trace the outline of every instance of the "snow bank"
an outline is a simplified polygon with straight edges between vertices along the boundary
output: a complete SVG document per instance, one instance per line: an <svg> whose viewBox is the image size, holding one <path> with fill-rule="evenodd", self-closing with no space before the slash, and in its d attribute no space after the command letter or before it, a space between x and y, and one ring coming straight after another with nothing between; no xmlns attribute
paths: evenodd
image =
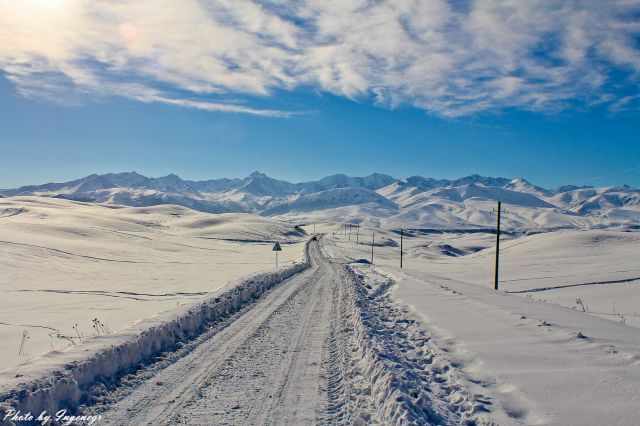
<svg viewBox="0 0 640 426"><path fill-rule="evenodd" d="M341 418L333 419L338 423L367 424L373 421L382 424L480 424L488 421L483 415L489 402L480 394L471 392L462 384L454 368L438 354L438 349L433 347L429 336L415 321L407 319L401 311L390 303L388 293L395 282L376 273L370 265L353 264L341 268L344 296L351 306L344 318L339 319L342 338L352 338L351 352L335 358L342 358L340 390L349 407L341 412ZM362 402L363 398L371 400L368 408Z"/></svg>
<svg viewBox="0 0 640 426"><path fill-rule="evenodd" d="M397 249L376 248L375 268L359 267L358 273L371 277L370 271L391 275L397 284L389 292L389 307L407 311L406 319L417 319L430 338L428 344L439 350L439 362L447 362L461 377L460 383L474 394L478 393L493 404L485 406L487 418L499 424L549 424L574 425L597 424L637 425L640 417L640 407L628 397L640 393L640 328L627 326L635 319L630 317L626 324L592 316L593 311L615 305L616 313L637 307L639 285L636 281L618 284L588 284L593 282L637 277L637 263L640 235L607 231L568 231L540 234L504 241L501 263L501 292L492 289L494 252L490 249L459 257L442 256L427 260L409 252L400 270ZM365 256L371 248L347 243L342 235L341 240L327 239L327 249L339 262ZM492 246L495 236L478 234L461 236L429 235L427 242L446 241L457 247ZM575 283L583 285L532 293L530 298L510 294L506 292ZM425 238L405 238L406 250L424 244ZM588 311L570 309L580 297ZM534 299L547 298L546 304Z"/></svg>
<svg viewBox="0 0 640 426"><path fill-rule="evenodd" d="M0 298L3 302L0 317L0 388L33 360L53 351L64 351L73 343L56 337L56 333L74 337L74 343L97 334L92 322L96 317L111 331L119 332L145 318L202 300L228 283L271 269L276 259L272 247L277 240L284 250L277 255L281 266L302 260L306 235L295 225L257 216L238 213L214 215L172 205L139 208L84 204L63 200L35 197L13 197L0 200ZM29 334L22 351L18 351L24 331Z"/></svg>
<svg viewBox="0 0 640 426"><path fill-rule="evenodd" d="M24 377L33 377L40 373L40 379L21 381L19 376L11 383L0 388L0 420L4 418L5 412L12 407L23 412L39 413L45 410L52 414L63 408L74 409L88 400L87 388L98 380L131 371L152 360L156 355L174 348L181 342L192 339L203 331L211 322L231 315L278 284L309 267L308 242L303 261L279 270L258 274L227 286L203 302L166 313L144 321L129 329L115 335L93 338L79 347L75 347L65 353L61 360L72 360L61 365L36 364ZM111 343L110 347L105 347L106 342Z"/></svg>

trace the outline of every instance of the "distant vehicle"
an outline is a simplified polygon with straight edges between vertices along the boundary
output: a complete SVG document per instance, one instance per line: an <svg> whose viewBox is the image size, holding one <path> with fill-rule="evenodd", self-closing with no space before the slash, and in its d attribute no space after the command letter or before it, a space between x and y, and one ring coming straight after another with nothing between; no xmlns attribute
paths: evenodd
<svg viewBox="0 0 640 426"><path fill-rule="evenodd" d="M313 236L312 239L312 241L317 241L317 237L315 236Z"/></svg>

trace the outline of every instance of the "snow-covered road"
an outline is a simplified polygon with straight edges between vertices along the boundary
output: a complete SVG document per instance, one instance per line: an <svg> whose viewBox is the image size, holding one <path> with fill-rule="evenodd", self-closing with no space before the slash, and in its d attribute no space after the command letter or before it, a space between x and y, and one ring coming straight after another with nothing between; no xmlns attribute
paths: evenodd
<svg viewBox="0 0 640 426"><path fill-rule="evenodd" d="M126 425L227 424L489 424L494 420L501 424L519 423L495 406L493 399L482 386L462 381L458 366L450 362L433 343L429 330L408 316L408 312L392 304L390 292L395 283L365 263L348 261L330 256L323 238L307 245L308 268L298 265L284 281L254 277L185 314L179 324L200 330L199 334L185 338L178 327L162 326L162 336L177 343L172 349L155 351L149 356L113 373L95 373L95 379L80 378L98 361L77 365L73 371L54 373L46 380L15 390L6 402L6 407L33 411L69 408L73 415L100 415L102 424ZM139 352L134 341L108 352ZM208 306L212 315L196 315ZM96 359L113 359L103 353L97 353Z"/></svg>
<svg viewBox="0 0 640 426"><path fill-rule="evenodd" d="M214 424L315 423L322 414L327 397L322 374L323 346L330 330L330 313L338 280L334 268L322 259L316 244L310 246L311 268L284 282L221 331L214 332L190 353L156 374L103 414L104 421L109 424Z"/></svg>
<svg viewBox="0 0 640 426"><path fill-rule="evenodd" d="M101 376L77 389L82 394L76 407L70 406L74 415L100 415L102 424L126 425L229 424L455 424L463 423L488 424L489 418L508 424L514 423L499 410L493 410L491 398L479 387L460 384L458 369L433 346L429 332L391 303L389 291L394 283L381 275L371 282L362 280L371 268L366 264L345 262L329 255L322 239L307 244L309 266L264 293L247 298L238 309L207 324L204 332L189 340L179 339L175 350L156 354L154 362L141 364L111 377ZM39 399L33 397L19 406L20 394L11 406L37 411ZM66 407L68 402L61 393L52 406Z"/></svg>

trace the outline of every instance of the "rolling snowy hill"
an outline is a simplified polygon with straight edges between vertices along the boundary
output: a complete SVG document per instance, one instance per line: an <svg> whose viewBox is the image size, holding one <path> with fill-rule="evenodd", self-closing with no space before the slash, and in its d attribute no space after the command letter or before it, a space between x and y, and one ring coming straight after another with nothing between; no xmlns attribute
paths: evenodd
<svg viewBox="0 0 640 426"><path fill-rule="evenodd" d="M383 210L387 210L391 213L397 211L397 205L393 202L376 192L360 188L339 188L318 192L298 198L292 201L284 203L263 212L264 215L270 216L295 212L304 212L330 209L350 206L367 205L373 208Z"/></svg>
<svg viewBox="0 0 640 426"><path fill-rule="evenodd" d="M173 174L157 178L149 178L134 172L96 175L64 183L50 183L0 191L3 196L32 195L137 207L173 204L211 213L253 213L298 222L337 222L348 221L386 227L441 228L484 228L493 226L495 218L490 212L499 199L510 213L505 215L506 227L514 232L538 232L557 229L596 229L601 228L640 229L640 191L626 186L602 188L565 186L552 190L534 185L522 178L510 179L472 175L453 180L427 178L416 176L398 180L384 174L374 174L364 177L354 177L338 174L315 181L296 183L275 179L257 171L243 179L222 179L202 181L184 180Z"/></svg>

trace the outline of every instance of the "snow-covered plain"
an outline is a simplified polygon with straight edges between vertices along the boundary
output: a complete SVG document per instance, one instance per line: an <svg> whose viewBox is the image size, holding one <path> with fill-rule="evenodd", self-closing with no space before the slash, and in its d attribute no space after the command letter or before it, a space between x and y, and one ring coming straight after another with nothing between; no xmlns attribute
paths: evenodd
<svg viewBox="0 0 640 426"><path fill-rule="evenodd" d="M161 312L192 304L229 283L257 272L275 269L274 241L280 242L284 250L278 254L281 267L302 259L305 234L294 226L262 217L240 213L212 215L177 206L161 206L140 208L111 206L37 197L11 197L0 200L0 293L2 303L0 314L0 382L13 377L24 367L47 351L63 351L98 334L115 333ZM28 337L22 346L25 331Z"/></svg>
<svg viewBox="0 0 640 426"><path fill-rule="evenodd" d="M493 291L493 271L495 235L479 233L414 234L404 238L405 256L400 270L399 234L375 230L378 244L374 248L374 266L363 264L353 267L368 285L386 281L391 305L408 311L411 318L418 319L432 337L439 356L460 368L460 385L481 384L483 396L489 399L495 407L485 407L490 413L497 409L507 412L513 421L528 424L637 424L640 408L633 398L640 390L640 323L635 313L640 311L640 233L608 231L569 231L505 238L501 260L501 291ZM326 250L334 257L348 260L371 259L371 229L360 229L360 246L339 233L329 238ZM575 302L578 298L584 303L586 312Z"/></svg>
<svg viewBox="0 0 640 426"><path fill-rule="evenodd" d="M503 235L501 239L500 276L500 290L572 308L640 328L640 264L637 260L640 256L640 233L599 230L574 231L570 230L519 236ZM495 234L483 233L426 233L407 230L404 237L404 270L413 272L417 276L432 276L494 288ZM377 232L376 241L388 245L376 249L380 256L378 261L390 266L399 266L399 232ZM365 245L355 247L359 256L370 259L371 230L361 228L361 240Z"/></svg>
<svg viewBox="0 0 640 426"><path fill-rule="evenodd" d="M117 402L120 388L131 389L133 399L146 397L121 377L100 390L91 383L97 375L111 376L184 341L185 333L195 340L185 354L176 353L136 372L141 389L160 387L148 377L174 374L164 368L173 361L178 372L192 350L205 363L206 345L224 338L214 328L199 335L211 319L227 324L237 346L214 346L222 358L244 363L257 371L251 376L285 383L278 402L253 399L248 412L236 410L231 397L221 418L237 421L261 418L264 406L283 411L283 401L296 397L296 385L287 385L286 363L304 365L306 359L278 355L277 345L264 346L274 355L263 367L256 365L256 349L277 336L283 348L306 347L315 363L298 377L320 393L305 399L304 419L316 410L319 419L365 423L369 421L494 422L501 424L636 424L640 408L628 400L640 391L640 265L640 207L638 191L627 187L543 189L520 179L469 177L450 182L414 177L398 181L379 175L363 178L332 177L316 182L293 184L254 174L243 180L188 182L172 176L156 179L129 174L98 176L68 184L23 189L44 197L14 195L0 199L0 289L6 308L0 312L0 338L13 343L0 350L0 389L11 395L9 406L54 408L57 401L76 408L84 397ZM504 218L499 292L493 290L495 200L499 197L508 211ZM191 379L216 398L220 392L207 384L220 380L209 367L202 367L212 380L200 380L199 366ZM312 232L325 233L308 264L303 244ZM15 390L57 366L61 371L32 386L25 399ZM224 205L216 215L166 203L193 204L192 191L204 196L193 207L202 210ZM222 365L223 371L234 376L239 389L250 388L252 379ZM159 412L153 404L169 404L162 386L148 403L149 413ZM283 245L280 273L275 273L272 245L276 240ZM299 339L290 345L285 342L290 324L296 324ZM400 228L404 228L404 265L400 270ZM308 316L317 311L330 321L316 324ZM200 396L196 393L180 402L190 408ZM368 263L375 231L374 267ZM245 307L273 286L274 292ZM89 358L79 364L71 363L85 352ZM241 325L255 316L257 322L247 329ZM139 416L145 421L154 418L144 409ZM314 298L298 296L313 287ZM237 209L254 213L220 213ZM92 202L60 199L83 197ZM251 278L258 270L271 272ZM124 207L148 203L157 206ZM68 392L74 401L63 401Z"/></svg>

